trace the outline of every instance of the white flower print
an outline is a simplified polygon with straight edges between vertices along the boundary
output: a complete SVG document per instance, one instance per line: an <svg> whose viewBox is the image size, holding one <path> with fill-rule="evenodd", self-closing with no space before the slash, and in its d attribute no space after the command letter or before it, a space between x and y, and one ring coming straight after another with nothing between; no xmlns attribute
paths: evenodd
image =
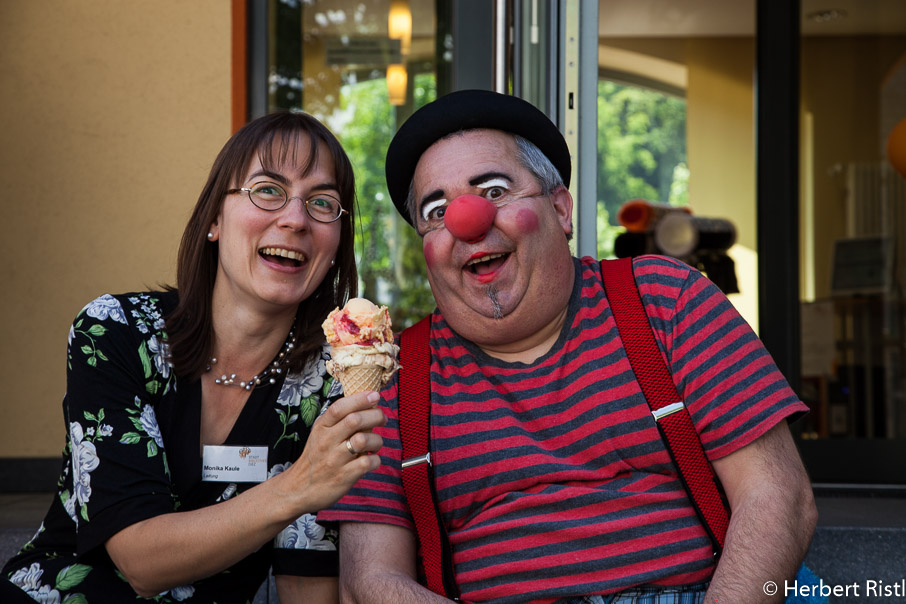
<svg viewBox="0 0 906 604"><path fill-rule="evenodd" d="M68 498L63 503L65 511L66 511L76 525L78 524L78 517L76 511L76 499L74 496L70 496L67 491L65 494Z"/></svg>
<svg viewBox="0 0 906 604"><path fill-rule="evenodd" d="M238 487L236 483L229 483L220 496L218 497L217 502L229 500L236 492Z"/></svg>
<svg viewBox="0 0 906 604"><path fill-rule="evenodd" d="M148 436L152 438L159 448L163 448L164 446L163 440L159 428L154 409L151 405L146 404L143 409L140 417L140 421L143 429Z"/></svg>
<svg viewBox="0 0 906 604"><path fill-rule="evenodd" d="M278 404L285 407L290 407L299 406L301 398L301 392L303 388L304 378L299 374L293 373L289 373L286 377L282 388L277 400Z"/></svg>
<svg viewBox="0 0 906 604"><path fill-rule="evenodd" d="M302 549L328 551L334 551L337 547L325 538L326 529L317 523L315 515L305 514L281 532L275 539L275 547L286 549Z"/></svg>
<svg viewBox="0 0 906 604"><path fill-rule="evenodd" d="M172 597L177 601L181 602L190 598L194 595L195 590L192 585L186 585L184 586L176 587L169 592Z"/></svg>
<svg viewBox="0 0 906 604"><path fill-rule="evenodd" d="M327 394L327 398L331 400L344 395L341 381L338 379L334 379L331 383L330 387Z"/></svg>
<svg viewBox="0 0 906 604"><path fill-rule="evenodd" d="M70 422L70 436L73 473L73 496L76 501L74 505L79 504L84 505L88 503L91 494L90 479L90 473L98 467L99 463L95 445L91 442L84 439L83 429L78 422Z"/></svg>
<svg viewBox="0 0 906 604"><path fill-rule="evenodd" d="M275 537L274 543L275 547L287 549L306 549L332 551L336 549L335 545L325 538L326 531L324 527L316 523L316 515L304 514ZM269 479L292 467L292 461L273 465L267 474Z"/></svg>
<svg viewBox="0 0 906 604"><path fill-rule="evenodd" d="M39 582L44 571L36 561L27 569L21 569L17 571L10 577L10 581L28 594L32 599L43 604L59 604L60 600L60 593L49 585L43 585Z"/></svg>
<svg viewBox="0 0 906 604"><path fill-rule="evenodd" d="M148 342L148 347L153 356L153 361L157 370L164 379L168 378L170 373L170 365L165 358L168 356L168 347L166 343L158 339L157 335L152 335Z"/></svg>
<svg viewBox="0 0 906 604"><path fill-rule="evenodd" d="M322 409L321 391L324 386L324 377L327 354L326 345L322 347L319 357L309 361L302 373L287 373L277 400L276 412L283 427L283 432L275 444L279 444L285 439L295 441L300 439L299 430L312 426ZM300 420L305 425L295 424Z"/></svg>
<svg viewBox="0 0 906 604"><path fill-rule="evenodd" d="M45 530L44 522L42 521L41 525L39 527L30 541L33 541L39 537Z"/></svg>
<svg viewBox="0 0 906 604"><path fill-rule="evenodd" d="M102 320L109 318L116 322L124 324L128 324L124 313L119 301L109 294L104 294L90 303L84 308L87 315Z"/></svg>
<svg viewBox="0 0 906 604"><path fill-rule="evenodd" d="M72 341L75 336L75 329L74 325L70 325L69 333L68 338L68 345L71 345Z"/></svg>
<svg viewBox="0 0 906 604"><path fill-rule="evenodd" d="M113 433L113 427L107 424L103 424L99 426L98 435L100 437L110 437Z"/></svg>
<svg viewBox="0 0 906 604"><path fill-rule="evenodd" d="M321 417L327 410L330 404L330 399L325 399L325 400L322 404L317 417ZM335 384L339 384L339 380L335 380Z"/></svg>
<svg viewBox="0 0 906 604"><path fill-rule="evenodd" d="M41 604L60 604L60 592L49 585L42 585L37 591L28 593L30 597Z"/></svg>
<svg viewBox="0 0 906 604"><path fill-rule="evenodd" d="M138 330L143 334L149 334L149 329L143 320L141 313L135 310L132 310L131 315L137 320L135 323Z"/></svg>
<svg viewBox="0 0 906 604"><path fill-rule="evenodd" d="M288 462L284 463L276 464L271 467L268 473L268 479L272 478L277 475L281 473L287 469L292 466L292 462Z"/></svg>
<svg viewBox="0 0 906 604"><path fill-rule="evenodd" d="M22 589L28 591L37 590L40 585L40 579L43 573L43 569L41 568L39 563L36 562L31 564L28 569L19 569L10 577L10 581Z"/></svg>
<svg viewBox="0 0 906 604"><path fill-rule="evenodd" d="M289 407L300 405L300 400L311 396L322 388L324 382L323 377L325 362L323 358L316 358L308 363L301 373L291 373L287 375L282 389L277 401L280 405Z"/></svg>
<svg viewBox="0 0 906 604"><path fill-rule="evenodd" d="M283 387L280 391L280 395L277 399L277 403L286 407L298 407L301 399L310 397L313 393L319 391L324 384L324 378L318 373L291 373L286 375L286 379L283 383Z"/></svg>

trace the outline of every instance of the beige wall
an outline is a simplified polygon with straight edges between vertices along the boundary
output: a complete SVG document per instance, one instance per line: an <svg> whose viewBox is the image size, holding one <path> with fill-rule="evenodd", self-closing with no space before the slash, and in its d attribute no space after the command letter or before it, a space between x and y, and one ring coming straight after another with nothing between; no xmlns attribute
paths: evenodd
<svg viewBox="0 0 906 604"><path fill-rule="evenodd" d="M2 268L0 371L0 457L50 457L60 455L64 433L60 402L65 390L66 340L71 320L84 304L101 293L131 291L174 281L176 249L181 232L214 157L230 133L230 3L226 0L92 0L85 2L51 0L5 0L0 5L0 169Z"/></svg>

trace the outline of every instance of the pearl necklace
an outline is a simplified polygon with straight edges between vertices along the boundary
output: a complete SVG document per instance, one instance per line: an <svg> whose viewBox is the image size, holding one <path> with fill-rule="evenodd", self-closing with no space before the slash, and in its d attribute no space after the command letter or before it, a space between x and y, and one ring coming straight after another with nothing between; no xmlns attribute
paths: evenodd
<svg viewBox="0 0 906 604"><path fill-rule="evenodd" d="M271 364L263 371L248 380L237 380L237 374L233 373L228 375L224 373L219 378L215 378L215 384L227 387L232 386L237 386L248 391L261 384L263 380L267 380L271 384L276 383L276 376L282 373L284 364L295 346L295 325L289 332L288 337L281 350ZM211 357L205 372L211 371L213 366L218 362L215 357Z"/></svg>

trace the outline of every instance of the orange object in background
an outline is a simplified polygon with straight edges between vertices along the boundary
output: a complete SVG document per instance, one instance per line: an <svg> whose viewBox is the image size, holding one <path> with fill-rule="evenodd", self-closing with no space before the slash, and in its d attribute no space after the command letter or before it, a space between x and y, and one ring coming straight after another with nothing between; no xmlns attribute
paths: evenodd
<svg viewBox="0 0 906 604"><path fill-rule="evenodd" d="M906 178L906 117L894 127L888 137L886 148L886 153L889 161L893 168L902 176Z"/></svg>
<svg viewBox="0 0 906 604"><path fill-rule="evenodd" d="M683 212L687 214L692 213L690 208L672 206L666 203L652 202L640 199L634 199L623 204L618 213L617 218L620 225L626 228L628 232L647 232L652 230L657 222L667 214L673 212Z"/></svg>

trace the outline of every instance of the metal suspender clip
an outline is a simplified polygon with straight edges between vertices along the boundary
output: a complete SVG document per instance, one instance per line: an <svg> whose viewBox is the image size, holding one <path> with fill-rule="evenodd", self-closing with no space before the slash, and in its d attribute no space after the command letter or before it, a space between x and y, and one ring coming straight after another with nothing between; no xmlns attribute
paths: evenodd
<svg viewBox="0 0 906 604"><path fill-rule="evenodd" d="M663 418L677 412L681 411L685 407L683 402L679 401L665 406L651 412L655 420L658 421Z"/></svg>
<svg viewBox="0 0 906 604"><path fill-rule="evenodd" d="M430 452L424 455L403 460L401 465L402 469L426 463L430 466L431 465Z"/></svg>

